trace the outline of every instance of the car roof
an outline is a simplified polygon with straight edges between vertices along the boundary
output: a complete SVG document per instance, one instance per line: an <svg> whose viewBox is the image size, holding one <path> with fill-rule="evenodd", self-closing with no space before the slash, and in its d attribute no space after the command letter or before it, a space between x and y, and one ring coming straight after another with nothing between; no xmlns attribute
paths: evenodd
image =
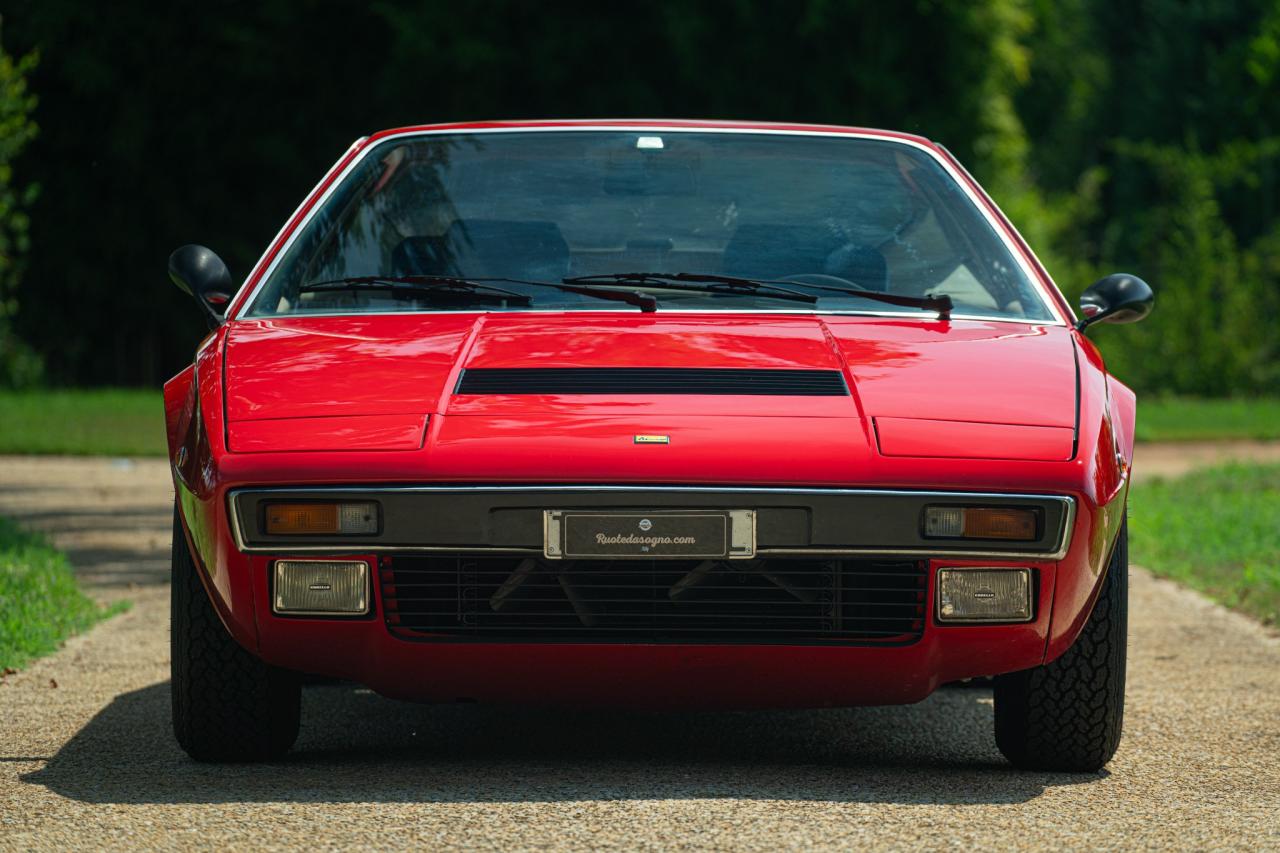
<svg viewBox="0 0 1280 853"><path fill-rule="evenodd" d="M365 143L371 144L389 136L423 132L531 129L597 129L660 128L686 130L720 130L832 134L844 134L906 141L931 148L939 147L933 141L919 135L889 130L851 126L799 123L699 119L615 118L604 119L491 120L414 125L378 131L366 138Z"/></svg>

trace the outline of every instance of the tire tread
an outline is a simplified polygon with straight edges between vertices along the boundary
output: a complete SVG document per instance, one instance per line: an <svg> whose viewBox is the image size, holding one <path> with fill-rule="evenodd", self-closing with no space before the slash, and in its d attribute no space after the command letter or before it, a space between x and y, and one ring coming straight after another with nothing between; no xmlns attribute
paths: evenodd
<svg viewBox="0 0 1280 853"><path fill-rule="evenodd" d="M1017 768L1077 772L1098 771L1113 757L1122 735L1126 668L1128 585L1127 522L1122 524L1097 601L1079 637L1065 653L1047 665L996 677L994 684L996 742L1001 751Z"/></svg>
<svg viewBox="0 0 1280 853"><path fill-rule="evenodd" d="M173 729L180 746L195 760L216 762L261 760L279 757L289 750L298 735L300 711L300 684L295 674L271 667L244 649L232 638L218 616L199 577L176 508L174 515L171 602L171 688Z"/></svg>

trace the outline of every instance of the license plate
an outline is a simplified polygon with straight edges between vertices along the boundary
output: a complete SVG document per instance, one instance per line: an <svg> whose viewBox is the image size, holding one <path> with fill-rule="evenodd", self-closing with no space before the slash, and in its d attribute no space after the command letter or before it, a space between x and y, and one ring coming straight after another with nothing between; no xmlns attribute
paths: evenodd
<svg viewBox="0 0 1280 853"><path fill-rule="evenodd" d="M633 559L642 558L675 559L747 558L755 555L755 516L752 510L629 511L625 512L603 511L547 510L544 514L544 555L550 559Z"/></svg>

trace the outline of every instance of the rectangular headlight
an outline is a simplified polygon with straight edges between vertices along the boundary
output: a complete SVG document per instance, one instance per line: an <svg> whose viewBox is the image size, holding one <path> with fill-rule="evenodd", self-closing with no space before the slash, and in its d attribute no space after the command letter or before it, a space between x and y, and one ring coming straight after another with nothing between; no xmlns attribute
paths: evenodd
<svg viewBox="0 0 1280 853"><path fill-rule="evenodd" d="M1038 512L1034 509L1007 507L955 507L931 506L925 508L924 521L924 535L928 538L963 538L997 540L1033 541L1038 538Z"/></svg>
<svg viewBox="0 0 1280 853"><path fill-rule="evenodd" d="M278 614L307 615L360 615L368 612L369 600L369 565L364 561L278 560L274 565L273 611Z"/></svg>
<svg viewBox="0 0 1280 853"><path fill-rule="evenodd" d="M1023 622L1032 620L1033 608L1030 569L964 568L946 568L938 570L938 618L940 622Z"/></svg>
<svg viewBox="0 0 1280 853"><path fill-rule="evenodd" d="M310 502L296 503L266 503L264 531L269 535L356 535L377 533L379 524L378 507L375 502L350 502L338 503Z"/></svg>

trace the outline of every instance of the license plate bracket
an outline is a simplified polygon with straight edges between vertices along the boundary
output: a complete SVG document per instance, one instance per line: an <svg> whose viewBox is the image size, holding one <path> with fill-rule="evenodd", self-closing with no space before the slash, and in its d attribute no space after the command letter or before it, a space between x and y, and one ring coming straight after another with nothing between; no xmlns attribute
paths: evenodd
<svg viewBox="0 0 1280 853"><path fill-rule="evenodd" d="M745 559L755 555L755 510L666 510L544 510L544 556L548 559Z"/></svg>

